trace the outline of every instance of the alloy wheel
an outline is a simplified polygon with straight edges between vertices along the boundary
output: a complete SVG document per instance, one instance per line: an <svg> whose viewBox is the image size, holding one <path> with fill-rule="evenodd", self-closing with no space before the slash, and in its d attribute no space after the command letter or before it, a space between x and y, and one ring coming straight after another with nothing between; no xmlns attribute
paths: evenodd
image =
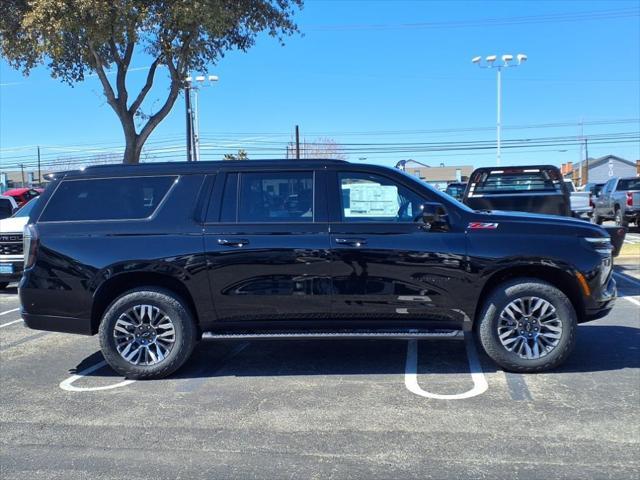
<svg viewBox="0 0 640 480"><path fill-rule="evenodd" d="M126 361L134 365L154 365L164 360L171 351L175 343L176 336L174 325L170 317L158 307L150 305L135 305L120 315L114 326L113 335L118 353Z"/></svg>
<svg viewBox="0 0 640 480"><path fill-rule="evenodd" d="M556 348L560 341L563 329L562 322L558 316L555 307L548 301L539 297L529 296L514 299L501 311L498 322L497 331L500 342L507 351L512 352L522 358L531 360L538 359L547 355Z"/></svg>

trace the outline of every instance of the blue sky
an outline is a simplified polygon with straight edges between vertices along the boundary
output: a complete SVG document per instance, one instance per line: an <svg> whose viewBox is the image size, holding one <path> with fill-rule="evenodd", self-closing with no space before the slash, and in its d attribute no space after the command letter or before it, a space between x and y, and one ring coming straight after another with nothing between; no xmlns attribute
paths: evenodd
<svg viewBox="0 0 640 480"><path fill-rule="evenodd" d="M284 156L284 144L291 139L294 124L299 124L303 138L330 137L340 144L426 142L491 141L495 139L495 72L474 67L469 60L476 55L527 53L528 63L503 73L503 123L505 127L557 124L568 124L561 127L505 129L503 139L578 136L581 118L586 136L640 131L640 7L637 1L552 2L308 1L296 19L304 35L288 38L284 47L264 36L249 53L231 52L208 70L220 76L220 81L200 93L200 128L203 141L203 158L218 159L221 152L245 148L251 157ZM7 167L20 159L33 161L36 145L42 145L43 158L51 162L61 156L83 156L117 149L124 143L118 120L103 98L98 78L92 78L72 88L51 78L45 68L36 69L26 78L0 61L0 161ZM496 150L429 152L408 147L407 151L350 153L348 158L390 165L401 159L412 158L431 165L448 164L493 165ZM149 139L149 151L172 146L164 155L164 159L184 159L184 105L181 97L170 115ZM557 146L503 150L503 164L560 163L580 159L579 146ZM632 160L640 158L638 140L629 143L589 145L590 157L613 153ZM145 108L157 108L168 84L162 71ZM130 73L130 90L138 89L145 76L143 69ZM140 53L133 60L132 67L145 67L152 62ZM636 13L622 15L584 14L623 9ZM581 14L581 18L558 21L559 14ZM482 22L490 18L511 20Z"/></svg>

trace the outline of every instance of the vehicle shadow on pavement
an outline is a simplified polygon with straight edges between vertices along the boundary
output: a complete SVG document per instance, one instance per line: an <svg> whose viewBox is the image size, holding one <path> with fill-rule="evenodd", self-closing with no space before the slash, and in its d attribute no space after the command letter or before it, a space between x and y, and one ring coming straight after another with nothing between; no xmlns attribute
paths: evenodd
<svg viewBox="0 0 640 480"><path fill-rule="evenodd" d="M591 372L618 370L627 368L634 369L640 368L640 329L623 326L601 325L582 325L578 327L576 347L565 363L557 369L548 373Z"/></svg>
<svg viewBox="0 0 640 480"><path fill-rule="evenodd" d="M379 340L373 341L341 340L337 341L315 340L288 341L284 340L264 340L252 342L200 342L191 358L180 370L167 379L177 379L230 377L366 375L404 374L408 342L397 340ZM576 348L564 365L547 374L610 371L629 368L640 369L640 330L633 327L597 325L581 325L578 329ZM419 345L419 374L444 374L469 373L466 348L463 342L453 341L421 341ZM99 351L81 361L70 373L78 373L105 360ZM89 377L114 378L120 375L106 366L85 375ZM479 351L483 372L490 373L498 371L497 367L483 352Z"/></svg>
<svg viewBox="0 0 640 480"><path fill-rule="evenodd" d="M3 296L13 296L17 295L18 291L17 286L13 286L15 287L8 287L4 289L0 290L0 297Z"/></svg>

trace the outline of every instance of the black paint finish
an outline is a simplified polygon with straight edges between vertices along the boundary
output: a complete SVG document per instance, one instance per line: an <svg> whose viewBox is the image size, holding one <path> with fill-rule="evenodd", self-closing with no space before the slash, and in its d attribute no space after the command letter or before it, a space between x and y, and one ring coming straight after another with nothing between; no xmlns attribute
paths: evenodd
<svg viewBox="0 0 640 480"><path fill-rule="evenodd" d="M102 312L116 296L128 289L152 285L168 288L184 298L203 330L239 328L385 328L444 327L469 329L485 296L497 281L514 275L540 277L559 284L571 299L582 322L603 315L614 306L615 284L609 271L610 259L589 247L580 237L607 237L603 228L568 218L510 212L478 213L399 170L376 166L357 165L336 161L234 161L94 167L62 174L47 188L29 221L35 225L40 239L35 264L23 275L19 289L25 321L32 328L90 334L96 332ZM179 178L153 217L139 221L67 222L39 222L39 217L61 180L169 174ZM291 223L237 223L233 208L220 212L227 177L237 180L244 172L312 171L314 175L314 221ZM422 222L342 222L336 171L373 172L413 191L427 202L441 203L447 218L440 227L430 227ZM591 291L587 293L577 280L580 273L586 280ZM490 228L470 228L470 224L495 225ZM229 191L226 198L237 197L237 192Z"/></svg>

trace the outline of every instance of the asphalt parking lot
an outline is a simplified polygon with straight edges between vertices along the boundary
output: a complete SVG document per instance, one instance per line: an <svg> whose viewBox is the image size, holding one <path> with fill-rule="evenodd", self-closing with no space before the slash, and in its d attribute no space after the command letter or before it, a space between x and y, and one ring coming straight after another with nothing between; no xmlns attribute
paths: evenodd
<svg viewBox="0 0 640 480"><path fill-rule="evenodd" d="M191 361L177 375L162 381L135 382L119 377L103 363L96 338L27 330L20 318L16 288L0 293L1 459L2 479L267 478L638 478L640 471L640 280L638 260L616 269L621 295L611 316L579 327L578 346L567 363L555 372L533 375L505 374L467 341L279 341L200 343Z"/></svg>

